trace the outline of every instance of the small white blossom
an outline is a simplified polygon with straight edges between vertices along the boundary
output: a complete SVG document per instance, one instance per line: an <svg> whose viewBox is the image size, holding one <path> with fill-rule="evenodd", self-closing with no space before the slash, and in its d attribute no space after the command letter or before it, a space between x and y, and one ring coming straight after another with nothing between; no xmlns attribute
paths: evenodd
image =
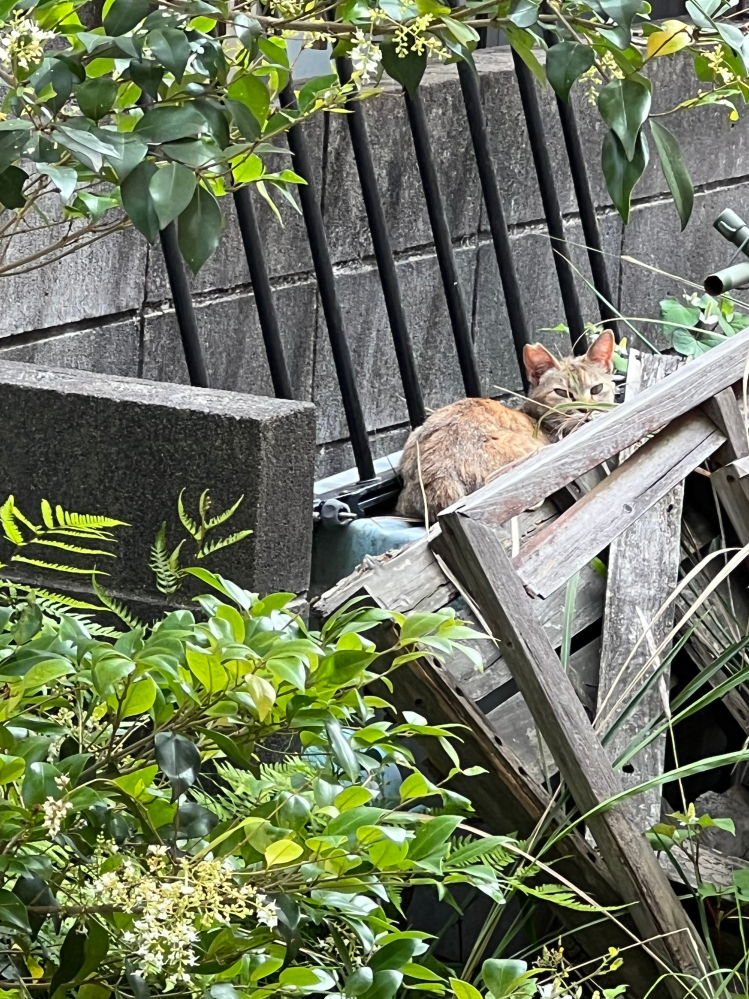
<svg viewBox="0 0 749 999"><path fill-rule="evenodd" d="M257 914L258 921L272 929L276 927L278 923L278 907L274 900L270 900L258 905ZM259 903L260 896L257 898Z"/></svg>
<svg viewBox="0 0 749 999"><path fill-rule="evenodd" d="M367 84L377 73L382 56L380 49L371 39L367 39L361 29L357 29L355 36L356 43L352 49L350 56L354 70L354 74L360 84Z"/></svg>
<svg viewBox="0 0 749 999"><path fill-rule="evenodd" d="M44 814L44 819L43 826L48 832L51 839L54 839L60 832L65 818L68 813L73 807L71 803L65 800L56 800L50 796L42 805L42 810Z"/></svg>

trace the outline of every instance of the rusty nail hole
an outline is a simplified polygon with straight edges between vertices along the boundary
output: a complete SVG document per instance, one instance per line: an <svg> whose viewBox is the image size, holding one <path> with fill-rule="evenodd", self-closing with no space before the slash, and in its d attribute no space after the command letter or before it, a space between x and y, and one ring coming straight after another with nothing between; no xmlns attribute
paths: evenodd
<svg viewBox="0 0 749 999"><path fill-rule="evenodd" d="M629 514L632 512L632 505L628 503L625 503L622 508L624 514Z"/></svg>
<svg viewBox="0 0 749 999"><path fill-rule="evenodd" d="M726 476L726 478L729 483L733 483L736 481L735 476L729 474L729 475Z"/></svg>

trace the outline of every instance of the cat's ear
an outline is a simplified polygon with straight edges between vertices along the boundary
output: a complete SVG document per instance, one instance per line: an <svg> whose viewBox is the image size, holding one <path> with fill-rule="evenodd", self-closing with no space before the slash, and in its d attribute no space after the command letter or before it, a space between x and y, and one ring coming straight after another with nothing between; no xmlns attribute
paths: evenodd
<svg viewBox="0 0 749 999"><path fill-rule="evenodd" d="M536 386L544 374L553 368L559 368L559 363L542 344L526 344L523 349L523 359L527 375L531 385Z"/></svg>
<svg viewBox="0 0 749 999"><path fill-rule="evenodd" d="M602 368L607 372L611 372L613 367L613 354L615 346L615 341L614 334L609 330L604 330L591 345L586 352L586 357L588 361Z"/></svg>

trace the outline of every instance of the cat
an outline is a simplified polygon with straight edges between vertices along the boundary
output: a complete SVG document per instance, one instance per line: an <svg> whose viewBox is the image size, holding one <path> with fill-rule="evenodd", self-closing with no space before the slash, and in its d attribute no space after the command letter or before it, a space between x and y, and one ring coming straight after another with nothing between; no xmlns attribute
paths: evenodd
<svg viewBox="0 0 749 999"><path fill-rule="evenodd" d="M429 522L434 523L439 512L482 486L506 465L529 456L548 444L572 432L590 418L593 406L604 408L613 403L615 390L612 376L615 341L613 333L607 330L601 333L583 356L570 356L558 361L541 343L524 346L523 358L531 391L520 410L511 409L492 399L466 398L437 410L409 436L401 457L399 472L403 485L397 504L397 515L425 520L424 499L426 495ZM582 408L573 406L578 401L586 403Z"/></svg>

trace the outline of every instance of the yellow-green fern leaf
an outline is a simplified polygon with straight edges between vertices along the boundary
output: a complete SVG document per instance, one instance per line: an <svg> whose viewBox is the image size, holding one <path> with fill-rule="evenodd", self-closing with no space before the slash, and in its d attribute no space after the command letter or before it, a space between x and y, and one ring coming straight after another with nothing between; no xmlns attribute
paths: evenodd
<svg viewBox="0 0 749 999"><path fill-rule="evenodd" d="M107 573L103 573L99 570L95 568L84 568L76 567L60 564L50 563L40 560L28 558L18 555L14 555L10 561L20 562L36 566L40 568L56 571L78 574L91 574L98 573L104 575L110 575Z"/></svg>
<svg viewBox="0 0 749 999"><path fill-rule="evenodd" d="M185 509L183 501L183 497L185 490L183 489L180 493L178 499L178 514L183 525L188 532L195 540L199 540L201 536L200 529L193 519L188 515Z"/></svg>
<svg viewBox="0 0 749 999"><path fill-rule="evenodd" d="M54 527L45 531L45 534L52 534L67 537L73 537L85 539L92 541L114 542L118 541L111 531L79 528L68 528Z"/></svg>
<svg viewBox="0 0 749 999"><path fill-rule="evenodd" d="M204 545L197 557L202 558L221 549L237 543L253 533L251 530L247 529L238 532L225 538L212 541Z"/></svg>
<svg viewBox="0 0 749 999"><path fill-rule="evenodd" d="M206 525L207 529L212 529L227 521L237 510L243 501L245 495L242 495L231 507L222 513L210 519Z"/></svg>
<svg viewBox="0 0 749 999"><path fill-rule="evenodd" d="M55 523L51 506L47 499L43 499L41 502L41 512L44 524L48 529L52 529L55 527Z"/></svg>
<svg viewBox="0 0 749 999"><path fill-rule="evenodd" d="M62 549L74 553L88 555L103 555L109 557L116 557L113 553L105 550L97 549L92 549L70 544L65 542L53 540L48 538L34 538L28 543L43 545Z"/></svg>
<svg viewBox="0 0 749 999"><path fill-rule="evenodd" d="M122 526L132 526L127 523L119 520L100 515L88 514L83 514L65 511L59 504L55 509L57 519L59 526L64 527L95 528L94 529Z"/></svg>
<svg viewBox="0 0 749 999"><path fill-rule="evenodd" d="M96 577L93 577L92 584L95 592L103 605L112 613L121 619L130 629L143 628L147 626L128 608L124 604L107 594L98 583Z"/></svg>
<svg viewBox="0 0 749 999"><path fill-rule="evenodd" d="M14 515L14 497L11 495L0 508L0 521L6 538L11 542L17 545L24 545L25 541L21 532L16 523Z"/></svg>
<svg viewBox="0 0 749 999"><path fill-rule="evenodd" d="M27 519L14 503L13 506L13 511L14 517L30 529L33 533L38 533L43 529L39 526L35 525Z"/></svg>
<svg viewBox="0 0 749 999"><path fill-rule="evenodd" d="M166 523L164 522L158 532L151 548L151 556L149 564L156 577L157 590L166 594L174 593L179 587L179 578L171 567L166 545Z"/></svg>

